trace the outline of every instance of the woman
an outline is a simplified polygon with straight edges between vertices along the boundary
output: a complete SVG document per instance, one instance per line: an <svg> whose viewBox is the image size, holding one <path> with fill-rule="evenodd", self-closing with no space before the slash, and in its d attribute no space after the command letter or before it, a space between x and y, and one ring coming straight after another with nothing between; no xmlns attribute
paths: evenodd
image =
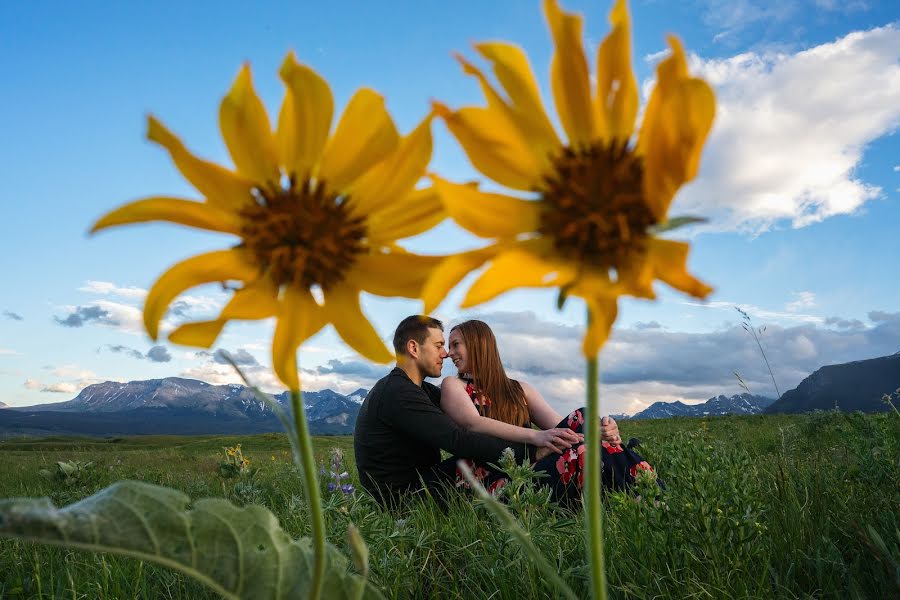
<svg viewBox="0 0 900 600"><path fill-rule="evenodd" d="M441 409L456 422L469 429L512 441L542 446L551 450L549 454L540 452L533 468L550 476L541 481L552 487L554 500L571 500L581 495L586 447L583 442L584 409L577 409L563 419L532 385L508 378L501 362L495 337L487 324L477 320L469 320L451 328L448 343L448 354L459 372L459 377L445 377L441 387ZM621 444L602 441L602 476L604 488L623 489L632 484L639 470L653 470L641 457ZM486 465L472 464L474 473L491 492L505 485L505 475ZM532 423L544 431L532 430Z"/></svg>

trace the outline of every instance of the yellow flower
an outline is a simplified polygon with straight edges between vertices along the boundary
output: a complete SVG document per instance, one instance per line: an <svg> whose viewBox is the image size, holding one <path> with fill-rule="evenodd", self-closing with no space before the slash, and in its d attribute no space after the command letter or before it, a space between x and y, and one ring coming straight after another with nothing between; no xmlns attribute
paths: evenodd
<svg viewBox="0 0 900 600"><path fill-rule="evenodd" d="M210 348L228 320L277 318L271 353L276 374L291 390L299 390L295 350L304 341L330 322L348 345L372 361L389 362L393 357L360 309L360 290L384 296L418 297L427 275L439 258L408 254L395 241L421 233L445 218L438 197L431 189L415 189L431 157L430 114L409 135L400 136L378 93L364 87L355 93L332 131L333 99L327 82L289 53L279 72L287 89L275 130L252 84L250 68L245 64L219 108L220 131L236 169L231 170L196 157L154 117L149 118L148 138L164 147L181 173L204 196L203 202L158 195L129 203L100 218L91 231L128 223L163 221L229 234L239 239L228 249L201 254L174 265L153 284L144 307L144 324L152 339L158 339L160 322L173 299L196 285L219 282L235 291L216 319L180 325L168 338L175 343Z"/></svg>
<svg viewBox="0 0 900 600"><path fill-rule="evenodd" d="M462 307L480 304L516 287L559 287L561 301L571 294L585 299L590 317L583 348L586 357L596 357L617 315L617 299L621 294L654 299L653 283L656 278L696 297L705 297L712 289L686 272L688 244L657 238L654 233L673 227L678 221L667 222L668 207L679 187L695 177L703 144L713 122L715 98L709 84L688 75L684 49L675 37L668 38L673 53L658 65L657 78L635 143L631 143L638 109L638 84L631 69L630 20L625 0L617 1L611 13L612 30L598 48L596 78L593 84L581 40L582 17L561 11L555 0L545 0L544 8L555 47L550 73L552 93L566 140L561 140L545 111L526 55L519 47L503 42L478 43L475 48L491 65L505 97L476 66L460 58L464 71L478 80L488 106L452 110L438 103L435 108L477 169L498 184L525 193L518 196L482 192L474 184L458 185L436 177L432 179L451 218L476 235L495 240L487 248L450 257L433 273L423 293L427 311L433 309L465 274L489 261L489 266L467 291Z"/></svg>

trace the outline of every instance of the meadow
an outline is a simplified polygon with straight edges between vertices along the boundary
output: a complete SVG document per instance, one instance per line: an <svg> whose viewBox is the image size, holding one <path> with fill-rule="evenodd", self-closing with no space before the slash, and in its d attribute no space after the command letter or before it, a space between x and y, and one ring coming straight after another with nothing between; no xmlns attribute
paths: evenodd
<svg viewBox="0 0 900 600"><path fill-rule="evenodd" d="M665 495L608 494L604 499L607 567L612 598L900 598L900 417L892 413L873 414L822 412L804 415L696 418L622 422L623 437L641 439L641 450L668 486ZM58 506L77 501L120 479L133 479L180 489L195 499L218 495L239 504L255 503L267 506L292 536L310 535L301 483L283 434L246 436L172 437L157 436L108 439L47 438L0 441L0 497L49 496ZM329 477L322 478L329 541L348 553L345 531L352 521L369 544L370 577L387 598L553 598L557 593L486 509L461 492L444 513L428 498L413 501L399 513L384 512L366 494L328 490ZM136 560L0 539L0 598L130 598L153 599L211 598L215 596L185 577ZM526 484L509 505L536 545L581 598L588 594L581 511L558 508ZM356 486L351 437L315 437L317 459L329 468L332 448L342 448L351 483ZM239 475L220 468L227 459L224 448L239 444L251 464ZM92 464L60 474L57 460Z"/></svg>

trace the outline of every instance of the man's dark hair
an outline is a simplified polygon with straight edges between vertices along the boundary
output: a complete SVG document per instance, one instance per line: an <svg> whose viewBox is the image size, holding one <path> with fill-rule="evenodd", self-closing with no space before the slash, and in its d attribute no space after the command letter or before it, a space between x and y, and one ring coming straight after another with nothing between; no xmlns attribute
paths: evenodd
<svg viewBox="0 0 900 600"><path fill-rule="evenodd" d="M423 344L428 336L428 330L432 328L436 328L443 331L443 324L438 320L425 315L412 315L402 320L397 327L394 334L393 343L395 351L398 355L407 353L406 347L407 343L410 339L414 340L419 344Z"/></svg>

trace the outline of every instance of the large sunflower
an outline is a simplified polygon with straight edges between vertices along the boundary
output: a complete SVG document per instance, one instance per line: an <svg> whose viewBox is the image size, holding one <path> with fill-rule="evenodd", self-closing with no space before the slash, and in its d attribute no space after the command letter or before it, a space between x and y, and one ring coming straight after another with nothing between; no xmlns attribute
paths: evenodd
<svg viewBox="0 0 900 600"><path fill-rule="evenodd" d="M712 124L715 110L714 94L707 82L688 76L684 50L676 37L669 37L672 54L658 65L656 81L636 141L632 141L638 109L638 85L631 69L630 22L626 0L617 1L610 15L612 30L599 47L595 83L591 79L581 39L582 17L561 11L555 0L545 0L544 9L556 49L551 62L551 88L566 140L561 140L545 111L526 54L516 46L501 42L477 43L475 49L490 63L505 95L500 94L480 69L460 57L464 71L478 79L488 105L452 110L438 103L435 108L477 169L498 184L527 194L528 198L484 192L472 185L457 185L434 176L434 184L449 214L463 227L482 237L496 240L489 248L450 257L433 274L425 290L426 311L432 309L465 274L489 261L489 266L468 290L462 306L478 305L516 287L559 287L561 300L571 294L585 299L590 317L583 347L586 357L596 357L617 315L617 299L621 294L654 299L653 281L657 279L696 297L705 297L712 289L686 272L688 244L659 238L655 234L675 225L667 220L668 207L679 187L695 177L703 144Z"/></svg>
<svg viewBox="0 0 900 600"><path fill-rule="evenodd" d="M230 170L196 157L154 117L149 118L148 138L164 147L182 174L204 197L203 202L171 197L150 197L127 204L100 218L91 231L128 223L164 221L230 234L239 239L231 248L194 256L169 268L151 287L144 308L144 326L155 341L168 306L183 291L203 283L222 282L235 292L216 319L180 325L168 338L177 344L211 347L228 320L277 318L271 353L276 374L291 390L299 390L295 351L302 342L330 322L348 345L370 360L387 363L393 357L360 309L360 290L387 296L417 297L428 274L439 258L408 254L395 241L426 231L444 217L438 197L431 189L415 190L431 158L431 114L408 136L400 137L380 95L365 87L354 94L332 133L333 99L327 82L289 53L279 71L287 91L274 133L265 108L253 88L249 66L244 66L219 108L220 129L236 169Z"/></svg>

